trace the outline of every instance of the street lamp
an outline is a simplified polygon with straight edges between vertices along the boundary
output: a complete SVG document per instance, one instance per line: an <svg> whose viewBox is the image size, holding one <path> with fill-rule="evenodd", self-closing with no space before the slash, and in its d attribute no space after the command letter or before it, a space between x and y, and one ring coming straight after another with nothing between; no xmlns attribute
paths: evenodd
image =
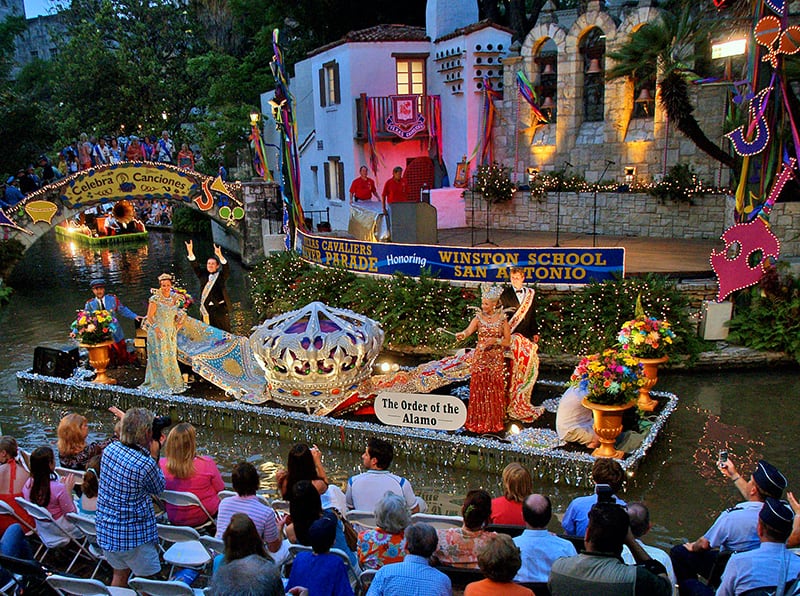
<svg viewBox="0 0 800 596"><path fill-rule="evenodd" d="M254 110L254 111L250 112L250 120L252 128L257 126L260 119L260 113Z"/></svg>
<svg viewBox="0 0 800 596"><path fill-rule="evenodd" d="M732 58L736 56L745 55L747 46L747 38L741 38L712 44L712 59L726 59L724 76L725 80L732 80Z"/></svg>

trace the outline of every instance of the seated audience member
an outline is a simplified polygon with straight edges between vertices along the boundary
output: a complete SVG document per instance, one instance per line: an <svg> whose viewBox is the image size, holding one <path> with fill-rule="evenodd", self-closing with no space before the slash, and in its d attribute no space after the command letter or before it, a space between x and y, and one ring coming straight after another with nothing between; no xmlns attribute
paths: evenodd
<svg viewBox="0 0 800 596"><path fill-rule="evenodd" d="M633 537L629 526L628 515L624 508L612 503L598 503L589 511L589 522L585 537L587 551L572 557L561 558L555 561L552 567L548 584L552 596L575 596L599 594L629 594L633 596L669 596L672 590L663 565L649 557ZM620 559L623 543L629 547L637 564L633 566L625 565Z"/></svg>
<svg viewBox="0 0 800 596"><path fill-rule="evenodd" d="M234 514L245 514L253 521L257 532L271 554L277 553L282 547L281 531L283 526L283 519L278 523L274 510L260 501L256 495L259 484L259 476L255 467L247 462L240 462L234 466L231 478L233 487L237 494L222 500L219 506L216 529L216 538L222 538Z"/></svg>
<svg viewBox="0 0 800 596"><path fill-rule="evenodd" d="M760 543L757 529L759 512L768 495L780 500L788 481L774 466L763 460L759 460L748 482L737 472L731 457L720 466L721 473L731 479L734 485L746 500L721 513L708 531L696 541L676 546L671 549L670 554L676 578L681 588L686 580L693 580L699 575L708 578L719 553L728 551L737 552L748 551L758 547Z"/></svg>
<svg viewBox="0 0 800 596"><path fill-rule="evenodd" d="M265 595L274 596L283 595L283 585L280 579L278 569L268 556L253 523L247 515L240 513L233 515L223 537L225 548L224 554L216 557L213 566L213 574L209 587L211 594L218 596L240 596L247 595L260 596Z"/></svg>
<svg viewBox="0 0 800 596"><path fill-rule="evenodd" d="M464 596L495 596L501 594L505 596L534 596L533 591L523 586L513 583L514 578L521 566L521 560L520 549L515 545L510 536L503 534L497 534L490 537L478 551L478 566L487 578L468 584L464 592Z"/></svg>
<svg viewBox="0 0 800 596"><path fill-rule="evenodd" d="M212 516L217 514L220 501L217 493L224 489L224 483L216 464L210 456L196 456L196 435L194 427L187 423L179 423L169 432L164 449L165 457L160 459L159 464L164 474L167 490L190 492L197 496ZM200 507L177 507L166 503L167 516L171 523L177 525L200 526L209 520Z"/></svg>
<svg viewBox="0 0 800 596"><path fill-rule="evenodd" d="M18 516L31 526L35 525L33 518L27 514L14 499L23 496L22 490L29 477L27 470L17 459L19 455L18 445L14 437L3 435L0 439L0 500L12 507ZM12 516L0 516L0 533L17 521Z"/></svg>
<svg viewBox="0 0 800 596"><path fill-rule="evenodd" d="M316 488L310 481L305 480L295 483L290 496L290 517L285 526L286 535L290 542L310 546L311 542L309 531L311 524L318 519L325 516L336 521L337 531L333 547L341 550L347 554L353 567L357 567L357 559L354 553L348 546L344 531L343 523L332 510L323 510L319 494Z"/></svg>
<svg viewBox="0 0 800 596"><path fill-rule="evenodd" d="M81 537L82 533L66 518L66 514L76 512L76 508L72 498L75 479L73 474L68 474L66 478L58 479L54 472L55 468L55 459L53 451L50 447L43 446L36 449L32 452L30 460L31 476L23 487L23 497L27 500L48 510L57 525L73 537ZM48 524L44 524L37 521L36 526L38 535L46 545L51 546L64 541L64 536Z"/></svg>
<svg viewBox="0 0 800 596"><path fill-rule="evenodd" d="M97 507L97 499L99 487L99 472L101 464L101 454L91 458L87 464L81 486L81 497L77 504L79 513L82 515L95 516Z"/></svg>
<svg viewBox="0 0 800 596"><path fill-rule="evenodd" d="M593 413L581 403L588 393L577 387L570 387L564 393L559 401L556 414L556 429L560 440L565 443L580 443L588 448L593 449L599 446L599 439L594 430Z"/></svg>
<svg viewBox="0 0 800 596"><path fill-rule="evenodd" d="M104 448L115 439L113 435L102 441L97 441L87 444L86 440L89 432L88 419L78 413L70 413L63 417L59 423L57 430L58 443L57 443L59 459L61 466L70 469L84 471L89 459L101 453ZM109 408L119 420L124 414L116 408Z"/></svg>
<svg viewBox="0 0 800 596"><path fill-rule="evenodd" d="M406 547L408 553L403 561L381 567L375 575L366 596L452 596L452 582L444 573L430 566L430 559L437 547L438 539L437 532L431 525L424 523L416 523L408 527L405 532Z"/></svg>
<svg viewBox="0 0 800 596"><path fill-rule="evenodd" d="M522 513L522 504L526 497L532 493L533 489L531 475L525 467L516 462L512 462L503 469L502 478L504 495L492 500L492 514L490 520L490 524L516 525L521 526L525 524Z"/></svg>
<svg viewBox="0 0 800 596"><path fill-rule="evenodd" d="M526 528L521 535L513 539L514 544L520 549L522 561L520 569L513 580L517 582L547 582L552 565L557 558L575 556L577 553L572 543L549 532L547 528L552 516L552 506L550 500L547 496L536 494L531 494L524 500L522 513L526 523Z"/></svg>
<svg viewBox="0 0 800 596"><path fill-rule="evenodd" d="M484 529L491 515L491 497L485 490L477 489L468 492L462 506L463 524L461 528L451 528L438 531L438 546L433 559L442 565L464 568L478 568L477 552L489 538L495 534Z"/></svg>
<svg viewBox="0 0 800 596"><path fill-rule="evenodd" d="M640 540L652 527L648 508L642 503L631 503L626 507L629 517L631 531L634 537L645 552L652 558L660 562L665 568L669 579L674 591L677 595L676 584L677 584L671 560L666 552L656 547L647 545ZM630 565L635 563L633 556L627 546L623 546L622 558L625 563Z"/></svg>
<svg viewBox="0 0 800 596"><path fill-rule="evenodd" d="M276 474L276 479L279 493L283 499L288 500L291 487L300 480L310 480L320 494L324 508L334 507L342 512L346 509L341 488L329 484L326 473L322 464L322 456L320 451L315 445L309 448L307 444L299 443L292 447L288 455L286 469L279 470Z"/></svg>
<svg viewBox="0 0 800 596"><path fill-rule="evenodd" d="M394 449L391 443L373 436L368 441L365 451L362 455L362 464L367 471L349 479L346 492L347 508L374 512L375 506L387 491L394 492L403 496L409 509L413 513L426 511L427 506L421 498L415 496L411 485L406 479L389 472L388 469L393 459Z"/></svg>
<svg viewBox="0 0 800 596"><path fill-rule="evenodd" d="M771 591L800 577L800 558L786 548L785 543L792 531L794 519L794 512L786 503L772 497L767 497L759 513L757 528L760 544L758 548L746 552L733 554L725 568L719 588L715 593L719 596L732 596L742 594L755 588L762 588Z"/></svg>
<svg viewBox="0 0 800 596"><path fill-rule="evenodd" d="M386 564L401 562L406 554L404 531L412 522L403 496L388 492L377 505L374 512L377 528L363 531L359 534L358 553L359 566L363 569L377 569Z"/></svg>
<svg viewBox="0 0 800 596"><path fill-rule="evenodd" d="M13 557L19 559L33 559L33 554L21 524L14 523L0 531L0 553L4 556ZM5 586L12 578L11 574L0 566L0 587Z"/></svg>
<svg viewBox="0 0 800 596"><path fill-rule="evenodd" d="M340 557L329 552L334 542L337 533L336 520L323 516L312 523L309 529L309 535L313 552L301 552L296 555L293 561L287 589L302 586L309 590L309 595L330 596L353 596L354 592L349 580L347 567Z"/></svg>
<svg viewBox="0 0 800 596"><path fill-rule="evenodd" d="M583 537L588 526L588 514L591 508L597 503L598 497L596 493L591 495L575 498L569 505L562 520L562 526L566 535ZM618 461L612 458L597 458L593 465L592 478L595 485L606 484L610 486L614 502L625 507L625 503L615 495L621 488L625 477L625 473Z"/></svg>

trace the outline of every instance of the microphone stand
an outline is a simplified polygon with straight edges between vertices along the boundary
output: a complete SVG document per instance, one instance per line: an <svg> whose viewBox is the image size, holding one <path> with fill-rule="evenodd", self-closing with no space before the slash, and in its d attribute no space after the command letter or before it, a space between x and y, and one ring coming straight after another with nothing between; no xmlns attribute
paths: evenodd
<svg viewBox="0 0 800 596"><path fill-rule="evenodd" d="M557 191L557 210L556 233L555 243L554 247L559 247L560 225L560 205L561 193L563 188L564 178L566 175L567 169L572 166L569 162L565 162L565 168L562 176L559 177L559 181Z"/></svg>
<svg viewBox="0 0 800 596"><path fill-rule="evenodd" d="M609 168L614 162L606 159L606 165L601 175L597 181L594 186L593 207L593 216L592 247L596 247L596 235L597 213L597 199L598 185L600 181L602 181Z"/></svg>

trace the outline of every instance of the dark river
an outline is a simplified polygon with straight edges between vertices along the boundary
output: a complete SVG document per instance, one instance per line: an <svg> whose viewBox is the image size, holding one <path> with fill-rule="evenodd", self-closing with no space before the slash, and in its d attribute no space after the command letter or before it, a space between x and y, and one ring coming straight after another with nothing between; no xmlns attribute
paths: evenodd
<svg viewBox="0 0 800 596"><path fill-rule="evenodd" d="M797 418L800 411L800 375L796 369L695 373L662 372L657 389L676 393L682 399L664 434L630 483L623 498L648 502L655 528L645 540L663 547L680 540L695 539L707 529L718 512L737 503L737 494L713 467L719 449L727 446L735 462L747 461L739 470L747 475L755 459L763 457L777 466L789 479L790 489L800 492L800 468L793 453L797 446ZM9 305L0 311L0 400L2 432L16 436L24 449L55 442L55 429L64 407L51 408L45 403L20 400L14 373L31 367L35 346L60 347L69 343L68 332L75 313L91 295L88 282L94 277L105 276L109 289L138 314L144 314L150 286L155 288L157 275L166 271L174 273L181 284L196 296L200 289L185 257L184 238L163 232L153 232L146 246L110 250L81 248L58 242L52 232L29 250L8 281L16 290ZM392 467L411 480L416 492L424 496L434 512L457 513L466 490L482 486L495 496L502 492L498 476L415 463L399 454ZM197 428L200 451L214 455L227 481L232 463L244 458L262 468L264 490L274 493L274 473L291 445L260 437L235 435L206 428ZM246 272L233 258L229 290L238 312L233 318L236 333L248 334L252 322L247 306ZM359 468L360 454L327 449L324 462L330 477L341 485ZM562 513L571 498L585 491L569 487L548 484L535 487L538 492L552 495L556 512ZM111 415L105 412L83 412L89 415L93 438L103 437L112 429ZM211 246L198 241L194 251L202 261L211 253ZM567 372L541 376L565 381ZM132 323L124 318L128 337L132 336ZM550 529L560 530L554 521Z"/></svg>

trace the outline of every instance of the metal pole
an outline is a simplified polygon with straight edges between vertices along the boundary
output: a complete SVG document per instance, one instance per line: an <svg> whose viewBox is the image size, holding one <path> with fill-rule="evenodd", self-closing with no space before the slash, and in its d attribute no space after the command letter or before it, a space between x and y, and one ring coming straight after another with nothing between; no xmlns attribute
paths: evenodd
<svg viewBox="0 0 800 596"><path fill-rule="evenodd" d="M597 213L597 195L599 182L602 181L610 166L615 164L615 162L611 160L606 160L606 164L604 169L602 173L597 181L594 186L593 209L593 218L592 247L596 247L596 235Z"/></svg>

